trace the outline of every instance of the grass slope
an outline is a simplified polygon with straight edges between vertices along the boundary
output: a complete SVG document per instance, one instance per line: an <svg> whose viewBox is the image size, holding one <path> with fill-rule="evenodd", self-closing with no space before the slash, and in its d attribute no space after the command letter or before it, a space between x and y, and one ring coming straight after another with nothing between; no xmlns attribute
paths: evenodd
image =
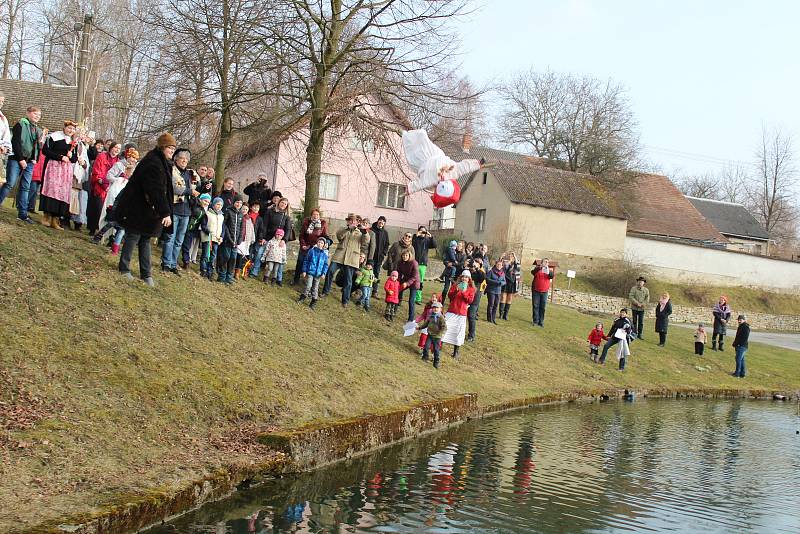
<svg viewBox="0 0 800 534"><path fill-rule="evenodd" d="M401 321L389 326L374 312L368 316L356 307L343 311L334 297L324 300L316 313L295 303L292 289L268 288L256 282L238 282L232 289L191 274L180 277L157 275L157 289L122 281L105 249L89 244L86 236L16 223L10 210L0 208L0 299L4 311L0 329L4 349L0 353L0 531L23 530L46 520L99 509L123 495L174 487L226 464L255 461L267 452L252 442L254 431L270 427L291 428L311 421L330 420L466 392L478 392L481 405L552 392L613 387L747 387L792 390L800 387L794 352L754 344L749 355L750 376L744 381L732 378L733 352L693 356L691 333L676 328L666 349L655 347L652 338L635 344L629 370L620 374L613 365L597 366L587 360L585 337L597 318L554 306L549 309L546 330L530 327L530 301L520 300L512 307L511 320L495 326L479 322L478 343L466 346L460 363L446 357L438 373L418 359L415 338L400 337ZM710 367L708 372L697 371L697 365Z"/></svg>

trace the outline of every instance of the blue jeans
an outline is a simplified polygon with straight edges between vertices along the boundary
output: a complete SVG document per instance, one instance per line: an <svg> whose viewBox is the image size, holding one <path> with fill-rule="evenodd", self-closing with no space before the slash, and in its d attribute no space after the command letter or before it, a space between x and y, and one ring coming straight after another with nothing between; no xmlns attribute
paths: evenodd
<svg viewBox="0 0 800 534"><path fill-rule="evenodd" d="M7 182L0 188L0 204L3 203L21 176L21 179L17 193L17 208L19 218L24 219L28 218L28 211L30 207L30 202L29 195L31 186L31 182L34 166L34 162L28 162L27 167L23 170L17 160L9 159L7 163L6 174L6 178Z"/></svg>
<svg viewBox="0 0 800 534"><path fill-rule="evenodd" d="M340 267L343 267L343 265L332 261L330 264L326 277L323 289L323 295L326 295L330 292L336 273Z"/></svg>
<svg viewBox="0 0 800 534"><path fill-rule="evenodd" d="M183 243L188 225L189 220L189 216L173 216L172 219L172 233L168 234L168 238L164 243L162 251L162 268L168 268L172 269L177 267L177 259Z"/></svg>
<svg viewBox="0 0 800 534"><path fill-rule="evenodd" d="M331 286L336 277L336 272L341 268L344 272L344 285L342 289L342 297L341 302L345 304L349 303L352 290L354 268L346 265L335 262L332 262L326 276L325 284L323 294L326 294L330 292Z"/></svg>
<svg viewBox="0 0 800 534"><path fill-rule="evenodd" d="M251 257L253 260L253 264L250 269L249 276L253 277L257 277L259 275L262 265L262 257L266 249L266 242L263 246L256 243L254 243L251 248Z"/></svg>
<svg viewBox="0 0 800 534"><path fill-rule="evenodd" d="M370 300L372 292L372 286L371 285L367 286L361 286L361 297L360 304L365 310L369 310L370 304Z"/></svg>
<svg viewBox="0 0 800 534"><path fill-rule="evenodd" d="M219 259L218 264L218 280L222 282L233 282L233 274L237 255L234 247L223 245L218 248Z"/></svg>
<svg viewBox="0 0 800 534"><path fill-rule="evenodd" d="M424 345L422 358L426 360L428 359L429 350L433 352L433 359L434 365L438 365L440 360L441 338L434 338L428 335Z"/></svg>
<svg viewBox="0 0 800 534"><path fill-rule="evenodd" d="M408 314L408 322L415 320L415 310L417 289L412 287L408 287L400 292L399 299L402 303L404 292L408 291L409 295Z"/></svg>
<svg viewBox="0 0 800 534"><path fill-rule="evenodd" d="M536 325L543 326L545 314L548 292L542 292L534 291L532 301L533 311L532 309L533 318L533 324Z"/></svg>
<svg viewBox="0 0 800 534"><path fill-rule="evenodd" d="M736 371L735 369L734 375L738 377L744 378L746 373L745 358L747 347L737 346L735 349Z"/></svg>

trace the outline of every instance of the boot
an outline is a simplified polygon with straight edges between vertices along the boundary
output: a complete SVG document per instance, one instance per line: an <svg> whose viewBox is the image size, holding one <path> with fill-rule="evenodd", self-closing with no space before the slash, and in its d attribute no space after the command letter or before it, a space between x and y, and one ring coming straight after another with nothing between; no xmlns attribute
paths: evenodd
<svg viewBox="0 0 800 534"><path fill-rule="evenodd" d="M510 308L511 304L509 303L508 302L505 306L504 313L503 311L502 318L504 320L508 320L508 315Z"/></svg>
<svg viewBox="0 0 800 534"><path fill-rule="evenodd" d="M454 351L452 357L457 360L459 359L459 346L454 346Z"/></svg>
<svg viewBox="0 0 800 534"><path fill-rule="evenodd" d="M433 366L435 369L439 369L440 365L440 359L438 356L434 356Z"/></svg>
<svg viewBox="0 0 800 534"><path fill-rule="evenodd" d="M111 247L111 254L114 255L118 255L120 249L120 245L115 243L113 243Z"/></svg>
<svg viewBox="0 0 800 534"><path fill-rule="evenodd" d="M718 349L720 351L724 351L723 344L723 336L720 336L719 340Z"/></svg>
<svg viewBox="0 0 800 534"><path fill-rule="evenodd" d="M82 228L83 224L83 223L78 222L74 222L74 229L76 232L80 232Z"/></svg>
<svg viewBox="0 0 800 534"><path fill-rule="evenodd" d="M298 302L301 303L306 299L306 295L303 293L299 295Z"/></svg>
<svg viewBox="0 0 800 534"><path fill-rule="evenodd" d="M63 228L60 224L58 217L55 217L51 216L50 219L50 227L57 230L62 230L63 232Z"/></svg>
<svg viewBox="0 0 800 534"><path fill-rule="evenodd" d="M318 301L318 299L312 299L309 306L311 310L315 309L316 305Z"/></svg>
<svg viewBox="0 0 800 534"><path fill-rule="evenodd" d="M41 222L42 225L46 226L50 226L51 224L51 216L45 213L42 213Z"/></svg>
<svg viewBox="0 0 800 534"><path fill-rule="evenodd" d="M712 342L712 350L715 351L717 350L717 343L716 339L713 339Z"/></svg>
<svg viewBox="0 0 800 534"><path fill-rule="evenodd" d="M499 313L501 321L503 318L504 320L504 316L506 305L505 303L500 303L499 306Z"/></svg>
<svg viewBox="0 0 800 534"><path fill-rule="evenodd" d="M276 280L276 284L278 287L282 287L282 280Z"/></svg>

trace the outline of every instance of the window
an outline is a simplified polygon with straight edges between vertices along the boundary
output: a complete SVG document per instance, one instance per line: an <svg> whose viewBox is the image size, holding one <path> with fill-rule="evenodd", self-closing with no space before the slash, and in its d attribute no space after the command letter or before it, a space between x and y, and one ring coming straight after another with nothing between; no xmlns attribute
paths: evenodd
<svg viewBox="0 0 800 534"><path fill-rule="evenodd" d="M356 136L349 137L349 148L352 150L362 151L368 153L374 152L374 142L369 139L364 140Z"/></svg>
<svg viewBox="0 0 800 534"><path fill-rule="evenodd" d="M338 200L338 194L339 176L334 174L320 173L320 177L319 198L329 200Z"/></svg>
<svg viewBox="0 0 800 534"><path fill-rule="evenodd" d="M405 209L406 191L406 186L399 184L393 184L381 182L379 186L377 205L383 207L401 209Z"/></svg>
<svg viewBox="0 0 800 534"><path fill-rule="evenodd" d="M483 232L485 229L486 209L480 209L476 210L475 223L475 233Z"/></svg>
<svg viewBox="0 0 800 534"><path fill-rule="evenodd" d="M488 183L487 182L488 172L483 172L482 174L482 178L483 178L482 182L484 185Z"/></svg>

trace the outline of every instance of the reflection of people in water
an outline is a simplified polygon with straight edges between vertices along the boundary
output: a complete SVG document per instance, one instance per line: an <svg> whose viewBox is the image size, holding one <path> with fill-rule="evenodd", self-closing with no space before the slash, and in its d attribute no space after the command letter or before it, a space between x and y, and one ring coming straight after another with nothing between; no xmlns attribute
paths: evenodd
<svg viewBox="0 0 800 534"><path fill-rule="evenodd" d="M527 427L521 434L519 440L515 463L514 488L514 494L521 495L525 495L529 493L532 479L532 472L535 467L532 457L534 452L533 441L533 430Z"/></svg>

